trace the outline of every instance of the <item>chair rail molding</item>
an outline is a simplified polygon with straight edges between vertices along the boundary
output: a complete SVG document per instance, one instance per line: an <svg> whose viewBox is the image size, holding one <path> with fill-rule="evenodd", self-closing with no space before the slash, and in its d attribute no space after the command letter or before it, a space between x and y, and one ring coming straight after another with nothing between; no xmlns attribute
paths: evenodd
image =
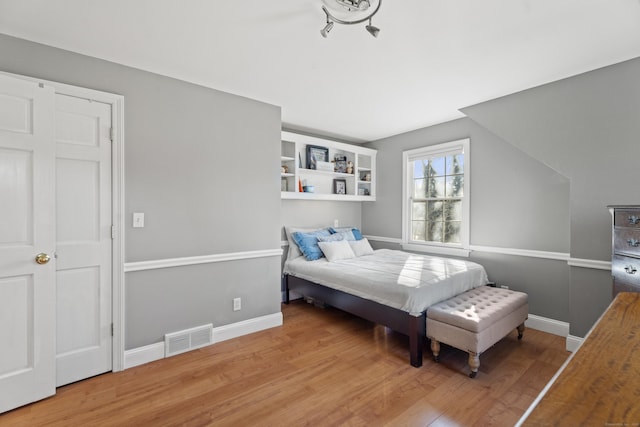
<svg viewBox="0 0 640 427"><path fill-rule="evenodd" d="M274 249L215 254L200 256L165 259L144 261L124 263L124 272L131 272L148 270L164 268L168 268L201 264L260 258L271 257L281 257L283 252L282 248Z"/></svg>

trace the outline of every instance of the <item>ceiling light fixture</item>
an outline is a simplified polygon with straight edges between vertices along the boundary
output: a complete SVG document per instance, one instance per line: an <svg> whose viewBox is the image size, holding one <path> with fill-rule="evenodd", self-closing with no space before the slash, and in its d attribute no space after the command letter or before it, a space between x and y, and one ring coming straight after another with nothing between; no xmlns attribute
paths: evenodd
<svg viewBox="0 0 640 427"><path fill-rule="evenodd" d="M369 25L366 25L365 27L366 29L372 36L377 37L380 31L380 29L379 28L372 25L371 24L371 19L369 19Z"/></svg>
<svg viewBox="0 0 640 427"><path fill-rule="evenodd" d="M334 23L328 20L326 25L321 31L321 35L325 38L327 37L329 32L330 32L334 25Z"/></svg>
<svg viewBox="0 0 640 427"><path fill-rule="evenodd" d="M320 32L322 36L326 38L329 32L333 27L334 23L337 23L345 25L351 25L369 21L369 24L365 26L366 30L374 37L378 37L380 30L379 28L372 25L371 21L373 16L379 11L382 0L378 0L377 6L373 11L362 18L353 20L345 20L335 17L323 4L322 9L325 13L326 17L326 25ZM371 4L369 0L332 0L336 3L344 8L349 12L361 12L366 11L370 8Z"/></svg>

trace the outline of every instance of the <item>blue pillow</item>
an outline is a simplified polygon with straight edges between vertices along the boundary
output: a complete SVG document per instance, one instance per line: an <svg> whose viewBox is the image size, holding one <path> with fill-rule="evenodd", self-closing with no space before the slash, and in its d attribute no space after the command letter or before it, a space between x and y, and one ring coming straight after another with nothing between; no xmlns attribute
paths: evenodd
<svg viewBox="0 0 640 427"><path fill-rule="evenodd" d="M350 239L347 239L344 233L336 233L328 236L317 236L319 242L332 242L344 240L348 240ZM352 239L350 240L355 240L354 239L352 234Z"/></svg>
<svg viewBox="0 0 640 427"><path fill-rule="evenodd" d="M310 232L296 232L292 233L292 238L298 246L300 250L307 260L311 261L319 259L323 257L323 253L318 245L318 236L328 236L331 234L327 229Z"/></svg>
<svg viewBox="0 0 640 427"><path fill-rule="evenodd" d="M345 236L345 240L362 240L363 238L361 232L358 228L352 227L347 227L333 228L334 227L328 229L334 234L337 233L347 233L347 236ZM354 239L351 239L347 238L348 234L352 234Z"/></svg>

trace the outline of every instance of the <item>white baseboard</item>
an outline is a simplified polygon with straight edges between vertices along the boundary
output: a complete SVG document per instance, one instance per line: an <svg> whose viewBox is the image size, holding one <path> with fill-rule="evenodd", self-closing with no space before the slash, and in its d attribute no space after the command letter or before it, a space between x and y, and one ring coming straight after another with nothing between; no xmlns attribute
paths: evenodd
<svg viewBox="0 0 640 427"><path fill-rule="evenodd" d="M584 338L583 338L570 335L567 337L566 344L566 350L571 352L573 353L574 352L580 347L584 340Z"/></svg>
<svg viewBox="0 0 640 427"><path fill-rule="evenodd" d="M555 335L565 337L566 339L566 351L575 352L585 339L573 336L569 334L570 327L569 323L534 315L529 314L529 319L525 322L525 326L529 328L538 330Z"/></svg>
<svg viewBox="0 0 640 427"><path fill-rule="evenodd" d="M213 329L213 344L230 339L267 329L283 325L283 317L281 312L250 319L232 324L219 327ZM124 356L124 369L130 368L165 358L165 341L125 351Z"/></svg>
<svg viewBox="0 0 640 427"><path fill-rule="evenodd" d="M164 341L125 351L124 354L124 365L123 370L164 358L165 354L165 344Z"/></svg>
<svg viewBox="0 0 640 427"><path fill-rule="evenodd" d="M555 335L565 337L569 336L569 323L547 318L535 315L529 314L528 319L525 323L525 326L529 328L538 330Z"/></svg>
<svg viewBox="0 0 640 427"><path fill-rule="evenodd" d="M219 327L213 328L213 339L214 343L219 342L257 332L263 330L283 325L283 317L281 312L273 314L259 317Z"/></svg>

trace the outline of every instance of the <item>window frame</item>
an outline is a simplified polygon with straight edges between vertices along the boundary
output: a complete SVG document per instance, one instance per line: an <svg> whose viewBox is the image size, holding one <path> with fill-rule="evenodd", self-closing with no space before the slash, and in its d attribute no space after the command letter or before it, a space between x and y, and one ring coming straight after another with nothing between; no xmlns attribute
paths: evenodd
<svg viewBox="0 0 640 427"><path fill-rule="evenodd" d="M471 179L470 138L457 140L404 151L403 158L402 217L402 248L410 251L434 253L444 255L468 257L470 253L470 183ZM462 217L460 233L460 243L425 242L412 240L411 235L411 223L413 192L413 168L409 167L410 163L419 159L438 157L461 152L464 156L464 180L462 202Z"/></svg>

